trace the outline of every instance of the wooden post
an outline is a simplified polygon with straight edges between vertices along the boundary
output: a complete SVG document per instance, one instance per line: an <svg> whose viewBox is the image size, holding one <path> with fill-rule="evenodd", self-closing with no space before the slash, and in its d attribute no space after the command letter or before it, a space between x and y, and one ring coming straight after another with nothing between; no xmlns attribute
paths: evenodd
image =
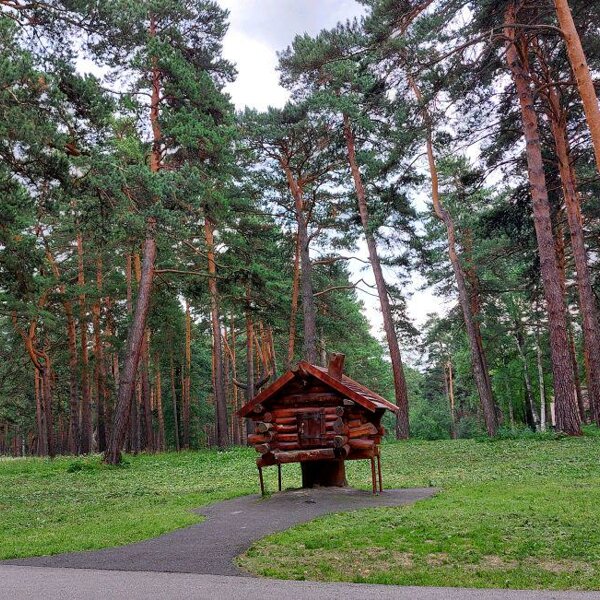
<svg viewBox="0 0 600 600"><path fill-rule="evenodd" d="M377 461L378 476L379 484L379 489L381 493L383 491L382 480L381 459L379 451L378 450L376 457Z"/></svg>
<svg viewBox="0 0 600 600"><path fill-rule="evenodd" d="M263 475L262 468L261 466L258 466L260 486L262 496L265 496L265 492Z"/></svg>
<svg viewBox="0 0 600 600"><path fill-rule="evenodd" d="M376 475L375 460L372 456L370 460L371 464L372 484L373 495L377 495L378 494L377 489L377 480Z"/></svg>
<svg viewBox="0 0 600 600"><path fill-rule="evenodd" d="M279 464L277 465L278 469L278 489L281 493L282 489L282 471L281 464Z"/></svg>

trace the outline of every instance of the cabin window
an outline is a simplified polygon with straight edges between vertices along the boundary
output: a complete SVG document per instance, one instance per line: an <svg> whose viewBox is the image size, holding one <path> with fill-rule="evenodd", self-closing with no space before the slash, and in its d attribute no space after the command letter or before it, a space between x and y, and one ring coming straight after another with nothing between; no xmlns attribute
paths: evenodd
<svg viewBox="0 0 600 600"><path fill-rule="evenodd" d="M300 412L297 416L299 442L301 447L312 447L322 445L325 440L326 425L325 424L325 416L323 411Z"/></svg>

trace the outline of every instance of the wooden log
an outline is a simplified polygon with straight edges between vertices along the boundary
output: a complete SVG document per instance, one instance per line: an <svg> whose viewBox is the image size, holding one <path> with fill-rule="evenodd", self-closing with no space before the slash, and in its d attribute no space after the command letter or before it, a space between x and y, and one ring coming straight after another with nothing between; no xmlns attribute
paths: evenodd
<svg viewBox="0 0 600 600"><path fill-rule="evenodd" d="M271 423L273 420L273 414L270 412L265 412L263 416L263 421L266 423Z"/></svg>
<svg viewBox="0 0 600 600"><path fill-rule="evenodd" d="M352 450L349 444L346 444L341 447L337 448L335 448L336 455L341 458L345 458L350 454Z"/></svg>
<svg viewBox="0 0 600 600"><path fill-rule="evenodd" d="M341 399L340 395L336 393L326 392L317 393L310 391L312 392L303 392L281 396L280 402L285 405L292 404L290 405L305 404L314 404L316 405L327 402L334 403L339 402Z"/></svg>
<svg viewBox="0 0 600 600"><path fill-rule="evenodd" d="M309 412L314 412L317 410L322 411L326 416L330 414L336 415L336 410L340 407L333 406L329 407L316 407L294 408L286 408L274 409L272 412L278 422L282 418L296 417L297 413L298 414Z"/></svg>
<svg viewBox="0 0 600 600"><path fill-rule="evenodd" d="M316 449L308 450L288 451L284 452L276 451L274 453L275 459L280 463L288 463L308 461L319 460L332 460L336 458L335 452L333 448L329 449Z"/></svg>
<svg viewBox="0 0 600 600"><path fill-rule="evenodd" d="M350 454L345 457L345 460L357 460L370 459L376 455L376 451L375 447L368 449L357 449L351 448Z"/></svg>
<svg viewBox="0 0 600 600"><path fill-rule="evenodd" d="M297 433L297 426L294 422L294 424L284 425L277 425L276 428L277 433Z"/></svg>
<svg viewBox="0 0 600 600"><path fill-rule="evenodd" d="M361 426L357 428L349 428L348 432L349 438L356 438L368 436L373 435L377 435L378 431L377 427L371 423L366 424Z"/></svg>
<svg viewBox="0 0 600 600"><path fill-rule="evenodd" d="M354 401L353 401L349 399L345 398L343 401L344 406L353 406L355 405Z"/></svg>
<svg viewBox="0 0 600 600"><path fill-rule="evenodd" d="M335 448L340 448L347 444L348 440L348 436L336 435L333 439L333 443Z"/></svg>
<svg viewBox="0 0 600 600"><path fill-rule="evenodd" d="M255 445L269 442L273 439L274 435L272 432L268 432L264 434L249 434L247 438L250 445Z"/></svg>
<svg viewBox="0 0 600 600"><path fill-rule="evenodd" d="M256 463L258 467L269 466L275 465L276 463L275 458L272 453L268 453L261 456L256 459Z"/></svg>
<svg viewBox="0 0 600 600"><path fill-rule="evenodd" d="M359 418L358 418L347 421L348 428L355 428L359 427L364 424L364 421Z"/></svg>
<svg viewBox="0 0 600 600"><path fill-rule="evenodd" d="M274 450L299 450L300 446L298 442L276 442L272 444Z"/></svg>
<svg viewBox="0 0 600 600"><path fill-rule="evenodd" d="M365 439L349 439L348 444L352 449L356 449L367 450L375 448L375 443L373 440Z"/></svg>
<svg viewBox="0 0 600 600"><path fill-rule="evenodd" d="M254 446L255 450L261 454L266 454L270 453L272 448L271 447L268 443L263 443Z"/></svg>
<svg viewBox="0 0 600 600"><path fill-rule="evenodd" d="M338 406L336 407L335 408L335 414L340 417L344 415L345 410L343 406Z"/></svg>
<svg viewBox="0 0 600 600"><path fill-rule="evenodd" d="M279 433L278 431L277 437L277 441L280 442L294 442L298 443L299 441L298 434L296 433Z"/></svg>
<svg viewBox="0 0 600 600"><path fill-rule="evenodd" d="M277 426L282 425L289 425L296 424L297 420L296 416L291 416L289 417L275 417L275 423Z"/></svg>
<svg viewBox="0 0 600 600"><path fill-rule="evenodd" d="M256 431L259 433L265 433L274 429L274 425L272 423L262 422L258 422L256 426Z"/></svg>
<svg viewBox="0 0 600 600"><path fill-rule="evenodd" d="M255 414L259 414L263 412L264 412L264 407L263 405L259 403L253 407L253 411Z"/></svg>
<svg viewBox="0 0 600 600"><path fill-rule="evenodd" d="M341 434L345 432L346 428L346 426L342 418L338 417L333 423L332 425L333 429L336 433Z"/></svg>

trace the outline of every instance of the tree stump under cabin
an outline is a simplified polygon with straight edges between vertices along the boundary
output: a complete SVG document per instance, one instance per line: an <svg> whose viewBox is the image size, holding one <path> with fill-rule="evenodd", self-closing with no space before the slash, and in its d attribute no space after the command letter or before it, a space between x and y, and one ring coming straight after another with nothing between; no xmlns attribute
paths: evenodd
<svg viewBox="0 0 600 600"><path fill-rule="evenodd" d="M330 460L301 462L302 482L302 488L327 487L345 487L348 485L346 477L345 466L345 461L342 459Z"/></svg>

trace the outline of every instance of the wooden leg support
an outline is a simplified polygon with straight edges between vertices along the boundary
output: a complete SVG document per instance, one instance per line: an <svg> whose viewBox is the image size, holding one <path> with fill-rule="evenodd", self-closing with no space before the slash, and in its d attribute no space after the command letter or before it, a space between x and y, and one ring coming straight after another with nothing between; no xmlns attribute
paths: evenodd
<svg viewBox="0 0 600 600"><path fill-rule="evenodd" d="M281 493L282 489L282 471L281 464L279 464L277 465L278 469L278 489Z"/></svg>
<svg viewBox="0 0 600 600"><path fill-rule="evenodd" d="M371 464L372 484L372 490L374 495L378 495L377 486L376 470L375 463L375 458L372 457L370 460Z"/></svg>
<svg viewBox="0 0 600 600"><path fill-rule="evenodd" d="M383 490L382 480L381 459L379 452L377 455L377 467L378 471L379 489L381 493Z"/></svg>
<svg viewBox="0 0 600 600"><path fill-rule="evenodd" d="M264 481L263 476L262 467L258 466L259 476L260 485L261 493L262 496L265 496L265 492Z"/></svg>

